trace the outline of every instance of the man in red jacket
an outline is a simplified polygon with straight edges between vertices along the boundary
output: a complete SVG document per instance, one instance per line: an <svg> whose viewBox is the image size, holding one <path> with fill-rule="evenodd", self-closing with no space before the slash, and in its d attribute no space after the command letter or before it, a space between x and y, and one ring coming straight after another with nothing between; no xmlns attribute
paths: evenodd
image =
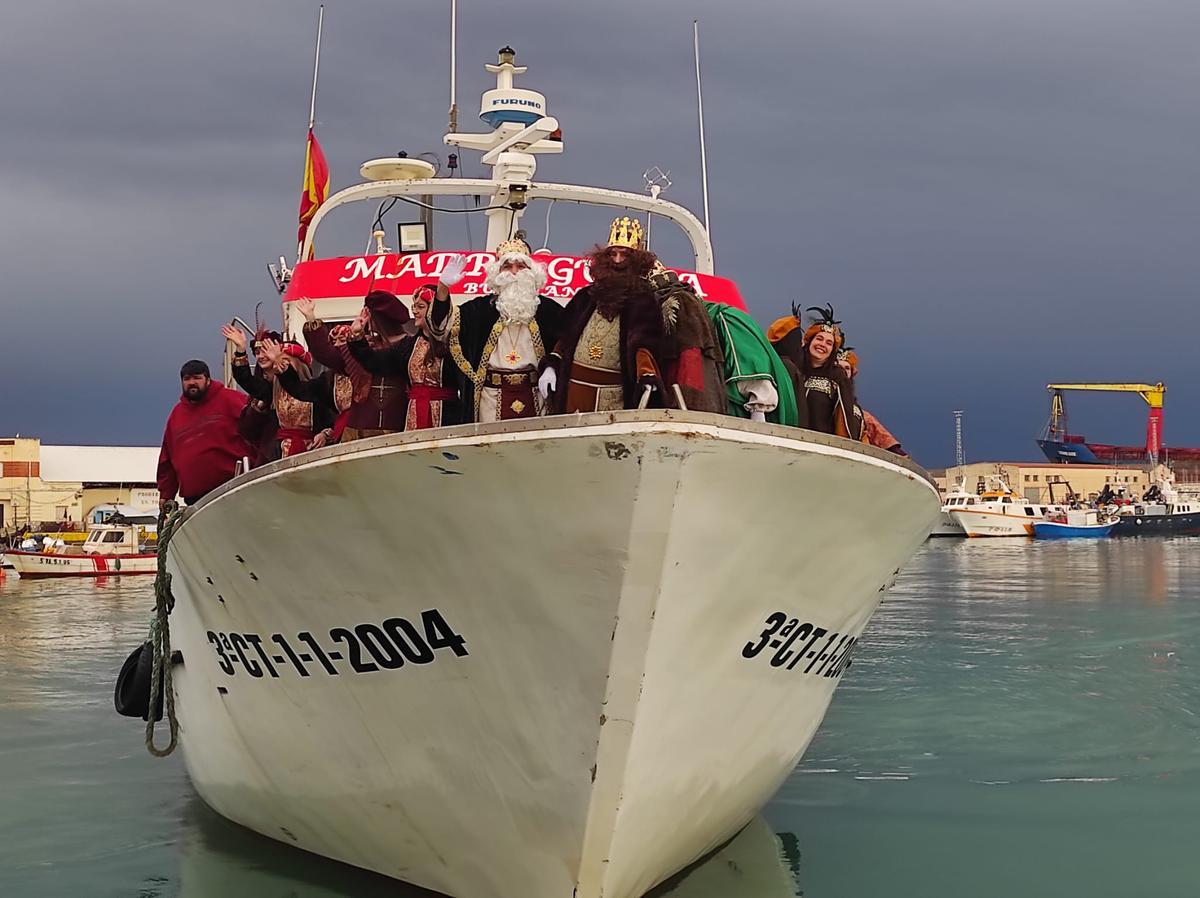
<svg viewBox="0 0 1200 898"><path fill-rule="evenodd" d="M181 367L182 397L170 414L165 429L157 472L160 507L180 493L190 506L206 494L234 477L238 460L251 454L252 450L238 432L239 417L247 402L247 397L211 379L207 363L192 359Z"/></svg>

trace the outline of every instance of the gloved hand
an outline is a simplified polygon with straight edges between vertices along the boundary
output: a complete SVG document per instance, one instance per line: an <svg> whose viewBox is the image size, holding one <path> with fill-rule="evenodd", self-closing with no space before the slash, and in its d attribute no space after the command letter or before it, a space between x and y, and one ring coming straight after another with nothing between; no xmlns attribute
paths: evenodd
<svg viewBox="0 0 1200 898"><path fill-rule="evenodd" d="M758 410L752 410L750 416L750 420L757 422L764 423L766 422L765 412Z"/></svg>
<svg viewBox="0 0 1200 898"><path fill-rule="evenodd" d="M463 278L467 259L464 254L455 254L447 261L439 278L440 283L450 288L460 282Z"/></svg>
<svg viewBox="0 0 1200 898"><path fill-rule="evenodd" d="M538 380L538 389L543 399L548 398L549 393L557 390L557 374L553 367L547 367L542 373Z"/></svg>

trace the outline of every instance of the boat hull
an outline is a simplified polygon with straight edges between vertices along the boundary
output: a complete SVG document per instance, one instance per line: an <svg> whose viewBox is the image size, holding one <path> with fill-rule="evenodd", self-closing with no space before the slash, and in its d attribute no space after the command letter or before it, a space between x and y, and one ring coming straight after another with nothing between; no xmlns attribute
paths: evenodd
<svg viewBox="0 0 1200 898"><path fill-rule="evenodd" d="M460 898L631 898L728 840L766 802L794 767L817 729L857 638L900 567L925 538L939 510L938 494L911 462L837 438L695 413L627 412L393 435L310 453L245 475L193 507L169 546L174 595L173 644L184 656L174 678L186 764L197 790L219 813L275 839Z"/></svg>
<svg viewBox="0 0 1200 898"><path fill-rule="evenodd" d="M1121 515L1113 531L1113 536L1189 535L1200 534L1200 512L1178 514L1153 514L1141 515L1133 514Z"/></svg>
<svg viewBox="0 0 1200 898"><path fill-rule="evenodd" d="M1009 514L987 511L955 510L949 513L958 523L967 537L1032 537L1035 519Z"/></svg>
<svg viewBox="0 0 1200 898"><path fill-rule="evenodd" d="M10 551L5 556L22 579L34 579L76 577L96 577L142 575L155 574L157 567L157 556L152 554L146 555L72 555Z"/></svg>
<svg viewBox="0 0 1200 898"><path fill-rule="evenodd" d="M931 537L962 537L966 536L961 524L955 519L949 511L943 510L938 517L930 534Z"/></svg>
<svg viewBox="0 0 1200 898"><path fill-rule="evenodd" d="M1092 525L1078 525L1064 524L1047 521L1041 521L1033 524L1035 538L1044 539L1087 538L1103 538L1109 536L1115 526L1115 523Z"/></svg>

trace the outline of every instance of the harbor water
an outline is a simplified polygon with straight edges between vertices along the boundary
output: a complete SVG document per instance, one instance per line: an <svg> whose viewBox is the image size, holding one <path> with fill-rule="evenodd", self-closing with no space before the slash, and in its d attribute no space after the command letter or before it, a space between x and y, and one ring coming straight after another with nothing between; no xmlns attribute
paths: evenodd
<svg viewBox="0 0 1200 898"><path fill-rule="evenodd" d="M1195 896L1200 887L1200 539L1170 538L1038 543L1022 540L932 540L906 568L870 625L806 759L746 836L771 844L733 845L660 890L674 896L869 898L876 896ZM80 582L0 580L0 896L200 896L415 896L429 894L268 841L217 817L193 794L178 756L156 761L143 748L143 726L112 712L112 681L126 653L145 636L152 599L151 577Z"/></svg>

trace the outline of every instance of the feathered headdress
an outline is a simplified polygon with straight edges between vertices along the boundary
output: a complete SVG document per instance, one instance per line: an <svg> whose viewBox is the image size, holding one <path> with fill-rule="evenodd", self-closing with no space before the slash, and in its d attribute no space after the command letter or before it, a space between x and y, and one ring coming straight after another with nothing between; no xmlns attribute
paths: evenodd
<svg viewBox="0 0 1200 898"><path fill-rule="evenodd" d="M839 326L842 323L834 318L834 311L831 303L823 307L819 306L806 308L805 312L813 312L818 313L810 319L810 323L804 334L802 343L806 346L816 334L822 332L829 333L833 337L836 351L841 349L844 343L844 336ZM793 304L793 316L799 321L800 317L798 305Z"/></svg>

